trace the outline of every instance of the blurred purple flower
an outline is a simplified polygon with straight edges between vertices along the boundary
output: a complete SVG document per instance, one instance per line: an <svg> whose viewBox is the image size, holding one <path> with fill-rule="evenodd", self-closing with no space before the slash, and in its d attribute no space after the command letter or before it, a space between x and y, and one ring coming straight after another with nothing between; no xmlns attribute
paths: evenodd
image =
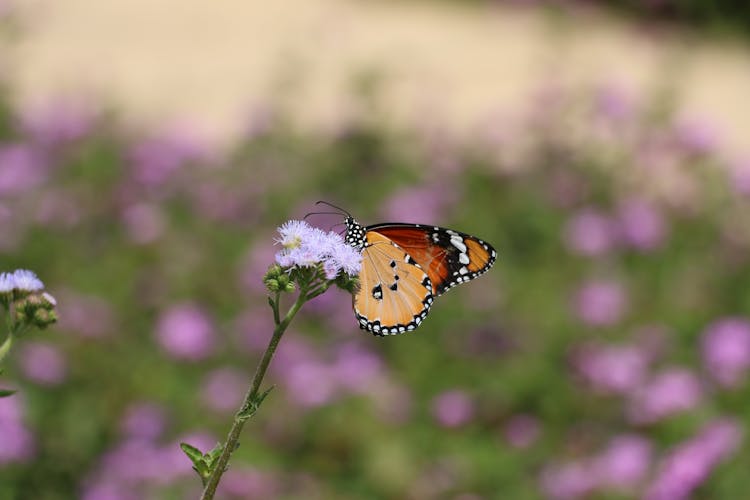
<svg viewBox="0 0 750 500"><path fill-rule="evenodd" d="M113 331L114 327L114 312L111 305L101 297L81 295L68 290L60 294L59 301L65 306L60 309L60 318L58 326L61 330L75 333L83 337L93 338L102 337Z"/></svg>
<svg viewBox="0 0 750 500"><path fill-rule="evenodd" d="M548 498L562 500L573 499L582 497L593 490L596 485L596 478L593 473L591 465L586 461L573 461L565 463L559 464L546 467L542 472L540 480L540 485L542 490Z"/></svg>
<svg viewBox="0 0 750 500"><path fill-rule="evenodd" d="M64 382L68 371L66 359L59 349L53 345L47 343L37 342L27 342L22 347L20 355L21 368L25 376L30 380L38 384L48 386L58 385Z"/></svg>
<svg viewBox="0 0 750 500"><path fill-rule="evenodd" d="M703 399L704 389L698 377L689 370L681 368L671 368L663 371L655 376L632 395L627 410L628 416L631 421L639 424L655 422L676 413L683 412L695 408Z"/></svg>
<svg viewBox="0 0 750 500"><path fill-rule="evenodd" d="M727 419L713 421L705 426L698 435L682 443L663 459L655 477L646 489L643 499L648 500L687 500L692 492L705 481L716 466L734 453L741 443L743 435L742 427L738 422Z"/></svg>
<svg viewBox="0 0 750 500"><path fill-rule="evenodd" d="M522 449L527 448L535 442L540 433L540 422L536 417L524 414L518 414L509 419L504 428L504 434L507 441L512 447Z"/></svg>
<svg viewBox="0 0 750 500"><path fill-rule="evenodd" d="M231 330L236 333L235 341L237 346L244 351L251 352L260 352L264 351L268 344L275 326L270 310L266 308L261 309L257 308L253 308L245 311L238 316L234 321L234 328Z"/></svg>
<svg viewBox="0 0 750 500"><path fill-rule="evenodd" d="M137 403L127 408L119 427L128 438L142 439L153 441L159 438L163 433L166 427L166 418L164 410L160 406L150 403Z"/></svg>
<svg viewBox="0 0 750 500"><path fill-rule="evenodd" d="M35 440L33 435L23 422L23 413L22 398L17 394L12 397L0 398L0 465L10 463L23 462L27 462L32 459L35 454Z"/></svg>
<svg viewBox="0 0 750 500"><path fill-rule="evenodd" d="M600 116L612 122L621 122L633 116L634 112L634 100L632 95L628 92L622 86L615 83L611 83L601 87L598 91L595 97L596 101L596 110Z"/></svg>
<svg viewBox="0 0 750 500"><path fill-rule="evenodd" d="M652 457L652 445L648 440L640 436L627 434L614 437L610 442L605 450L601 452L593 459L592 466L598 481L602 487L632 491L645 479L650 469Z"/></svg>
<svg viewBox="0 0 750 500"><path fill-rule="evenodd" d="M123 210L122 217L129 236L131 241L137 244L142 245L151 243L158 239L163 233L165 226L165 220L158 206L149 203L141 202L129 206Z"/></svg>
<svg viewBox="0 0 750 500"><path fill-rule="evenodd" d="M649 363L649 356L639 348L631 345L610 345L588 344L583 346L575 353L573 361L577 372L596 390L604 393L625 394L632 392L639 387L645 378Z"/></svg>
<svg viewBox="0 0 750 500"><path fill-rule="evenodd" d="M22 110L20 117L21 126L27 134L31 136L36 143L48 147L56 147L80 139L92 131L96 117L97 112L91 105L90 99L72 97L68 96L30 106Z"/></svg>
<svg viewBox="0 0 750 500"><path fill-rule="evenodd" d="M226 413L237 409L242 401L250 379L249 376L236 369L226 367L217 369L209 373L204 380L201 387L201 399L204 404L211 409L219 413Z"/></svg>
<svg viewBox="0 0 750 500"><path fill-rule="evenodd" d="M160 344L167 353L176 358L192 361L196 361L204 359L211 355L215 348L215 334L212 322L202 309L192 304L180 304L171 307L162 313L157 324L157 337Z"/></svg>
<svg viewBox="0 0 750 500"><path fill-rule="evenodd" d="M79 205L79 199L74 195L61 189L45 188L43 195L39 199L36 208L35 219L39 224L49 226L56 229L73 227L79 223L84 215L83 211Z"/></svg>
<svg viewBox="0 0 750 500"><path fill-rule="evenodd" d="M120 484L107 480L96 482L86 485L81 496L82 500L137 500L141 497L134 491L132 486Z"/></svg>
<svg viewBox="0 0 750 500"><path fill-rule="evenodd" d="M444 427L459 427L469 422L474 417L474 402L466 392L461 390L452 390L441 393L432 400L432 414L439 424Z"/></svg>
<svg viewBox="0 0 750 500"><path fill-rule="evenodd" d="M620 282L599 280L586 282L576 293L574 303L576 313L579 319L590 326L611 326L618 322L624 314L627 306L627 296Z"/></svg>
<svg viewBox="0 0 750 500"><path fill-rule="evenodd" d="M642 251L651 251L662 246L666 238L666 223L661 213L651 204L641 199L629 199L618 207L618 217L622 240L632 247Z"/></svg>
<svg viewBox="0 0 750 500"><path fill-rule="evenodd" d="M23 194L44 182L46 178L46 166L42 155L28 144L18 143L4 144L0 143L0 196Z"/></svg>
<svg viewBox="0 0 750 500"><path fill-rule="evenodd" d="M566 245L571 252L586 256L599 256L605 254L614 248L617 242L617 229L614 219L598 211L589 208L577 212L568 222L564 231L564 238Z"/></svg>
<svg viewBox="0 0 750 500"><path fill-rule="evenodd" d="M279 493L280 485L277 479L268 473L249 467L232 467L223 476L218 491L219 498L237 498L241 499L264 498L279 498Z"/></svg>
<svg viewBox="0 0 750 500"><path fill-rule="evenodd" d="M732 186L735 191L741 195L746 196L750 196L750 158L746 158L742 160L734 163L731 168L729 173Z"/></svg>
<svg viewBox="0 0 750 500"><path fill-rule="evenodd" d="M719 133L716 125L704 119L684 119L676 125L675 133L678 144L684 148L687 153L691 154L700 155L709 154L717 149L719 142Z"/></svg>
<svg viewBox="0 0 750 500"><path fill-rule="evenodd" d="M743 381L750 365L750 322L744 318L724 318L709 325L703 334L702 343L702 351L704 362L710 374L719 384L729 387L735 386Z"/></svg>
<svg viewBox="0 0 750 500"><path fill-rule="evenodd" d="M372 352L363 347L360 343L353 341L340 345L335 360L332 366L333 376L338 383L344 387L354 392L363 392L375 382L377 378L381 377L383 368L381 360Z"/></svg>
<svg viewBox="0 0 750 500"><path fill-rule="evenodd" d="M456 193L454 189L448 189L447 186L432 185L430 186L407 187L399 190L386 199L381 212L382 220L421 223L431 223L441 219L443 214L456 200Z"/></svg>
<svg viewBox="0 0 750 500"><path fill-rule="evenodd" d="M188 163L214 162L214 153L208 143L193 130L186 126L175 126L175 127L142 140L134 145L129 152L129 156L133 171L134 178L140 183L148 187L157 187L162 185L166 182L179 170Z"/></svg>
<svg viewBox="0 0 750 500"><path fill-rule="evenodd" d="M329 367L323 363L311 359L293 364L284 374L284 383L292 401L303 407L316 407L325 405L332 401L337 395L337 380Z"/></svg>

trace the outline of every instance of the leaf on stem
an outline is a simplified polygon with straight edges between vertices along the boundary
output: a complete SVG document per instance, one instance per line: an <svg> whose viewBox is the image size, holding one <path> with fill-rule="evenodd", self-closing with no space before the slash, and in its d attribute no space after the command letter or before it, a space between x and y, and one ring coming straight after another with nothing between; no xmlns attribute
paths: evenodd
<svg viewBox="0 0 750 500"><path fill-rule="evenodd" d="M245 405L243 407L237 415L238 419L243 421L248 419L254 415L258 410L260 406L269 393L272 391L275 386L271 386L271 387L262 393L256 395Z"/></svg>
<svg viewBox="0 0 750 500"><path fill-rule="evenodd" d="M193 468L199 476L204 486L213 471L217 460L223 450L223 446L219 443L210 451L204 454L197 448L187 443L182 442L180 446L184 453L186 454L193 464Z"/></svg>

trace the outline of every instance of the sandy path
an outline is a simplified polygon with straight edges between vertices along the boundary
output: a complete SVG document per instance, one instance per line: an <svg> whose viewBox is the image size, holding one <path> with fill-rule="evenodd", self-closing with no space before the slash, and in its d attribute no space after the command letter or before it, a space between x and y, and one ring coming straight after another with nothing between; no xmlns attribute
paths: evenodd
<svg viewBox="0 0 750 500"><path fill-rule="evenodd" d="M33 101L62 90L85 89L117 103L131 120L142 121L187 117L213 136L229 136L238 130L249 108L272 97L287 96L294 114L307 122L333 123L353 111L352 75L374 73L382 75L382 100L393 119L412 120L444 118L459 130L467 130L498 109L514 107L544 77L574 84L613 80L636 89L647 89L667 73L679 79L687 116L709 116L717 120L734 150L750 149L750 49L730 42L693 42L675 34L655 34L593 15L573 24L523 10L415 2L407 6L387 1L323 0L215 0L211 2L192 0L19 0L27 25L25 36L10 48L13 87L21 98Z"/></svg>

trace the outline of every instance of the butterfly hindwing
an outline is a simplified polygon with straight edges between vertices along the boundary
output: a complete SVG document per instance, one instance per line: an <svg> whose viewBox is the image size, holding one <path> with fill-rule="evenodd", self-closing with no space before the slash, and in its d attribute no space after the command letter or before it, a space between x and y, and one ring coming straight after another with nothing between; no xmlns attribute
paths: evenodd
<svg viewBox="0 0 750 500"><path fill-rule="evenodd" d="M466 282L484 273L493 265L496 258L496 252L492 246L478 238L455 230L434 226L414 224L386 223L366 227L368 236L374 232L386 237L408 253L427 273L432 283L434 296L438 296L455 285Z"/></svg>
<svg viewBox="0 0 750 500"><path fill-rule="evenodd" d="M360 287L354 298L354 310L361 327L377 335L388 335L401 333L416 329L426 316L433 301L433 290L430 277L405 249L382 234L368 231L365 236L362 265L359 277Z"/></svg>

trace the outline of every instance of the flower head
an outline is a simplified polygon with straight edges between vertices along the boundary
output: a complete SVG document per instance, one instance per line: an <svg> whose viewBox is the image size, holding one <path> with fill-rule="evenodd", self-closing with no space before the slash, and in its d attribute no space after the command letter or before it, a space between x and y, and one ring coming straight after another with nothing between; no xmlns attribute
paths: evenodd
<svg viewBox="0 0 750 500"><path fill-rule="evenodd" d="M39 280L35 273L31 271L22 269L19 269L13 272L12 278L14 285L14 289L26 292L37 292L43 290L44 286L41 280Z"/></svg>
<svg viewBox="0 0 750 500"><path fill-rule="evenodd" d="M725 318L710 324L703 335L702 344L703 358L710 374L718 383L724 386L736 386L742 381L750 366L750 322L742 318Z"/></svg>
<svg viewBox="0 0 750 500"><path fill-rule="evenodd" d="M345 243L341 236L333 232L325 232L302 221L292 220L283 224L278 230L280 237L276 239L276 243L280 243L284 247L276 255L276 262L283 267L311 267L321 264L327 280L335 279L340 271L352 276L359 273L361 262L361 255L351 246Z"/></svg>

